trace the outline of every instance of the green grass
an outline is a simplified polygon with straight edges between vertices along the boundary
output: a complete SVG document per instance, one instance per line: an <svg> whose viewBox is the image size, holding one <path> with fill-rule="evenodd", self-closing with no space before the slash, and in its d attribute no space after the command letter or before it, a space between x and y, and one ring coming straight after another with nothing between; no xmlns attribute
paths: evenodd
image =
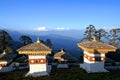
<svg viewBox="0 0 120 80"><path fill-rule="evenodd" d="M25 77L25 75L28 71L29 70L24 70L11 72L5 73L0 73L0 80L120 80L120 70L115 71L111 71L108 73L102 73L90 74L86 73L83 69L76 67L71 67L73 68L65 69L52 69L51 74L48 76L33 77Z"/></svg>

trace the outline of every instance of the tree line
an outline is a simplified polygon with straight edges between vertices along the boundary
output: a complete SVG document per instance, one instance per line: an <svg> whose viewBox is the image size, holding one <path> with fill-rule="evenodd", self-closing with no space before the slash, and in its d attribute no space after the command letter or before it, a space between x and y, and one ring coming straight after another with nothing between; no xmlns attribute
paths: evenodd
<svg viewBox="0 0 120 80"><path fill-rule="evenodd" d="M83 41L92 41L95 36L96 38L96 40L99 41L103 42L108 42L108 44L112 45L118 48L120 48L120 28L118 29L112 29L108 31L107 31L104 29L99 29L97 30L94 25L88 25L90 26L86 27L86 29L84 33L84 37L80 40ZM105 40L106 40L107 41L105 41Z"/></svg>
<svg viewBox="0 0 120 80"><path fill-rule="evenodd" d="M9 46L14 45L10 43L14 40L12 38L7 31L3 30L0 30L0 53L2 53L4 49L5 50L7 51L5 52L12 53L13 53L13 51L11 47ZM21 37L20 35L19 41L23 46L28 44L32 43L32 39L28 36L26 35L22 35ZM51 48L52 46L51 40L49 39L48 38L45 42L41 40L41 42L45 44L46 45Z"/></svg>

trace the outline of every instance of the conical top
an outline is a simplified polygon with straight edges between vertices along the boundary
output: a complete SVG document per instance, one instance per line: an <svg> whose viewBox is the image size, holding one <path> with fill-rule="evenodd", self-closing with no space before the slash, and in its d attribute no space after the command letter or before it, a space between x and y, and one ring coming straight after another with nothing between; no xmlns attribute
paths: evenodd
<svg viewBox="0 0 120 80"><path fill-rule="evenodd" d="M40 38L38 36L36 43L40 43Z"/></svg>
<svg viewBox="0 0 120 80"><path fill-rule="evenodd" d="M97 42L97 38L95 34L93 41L93 42Z"/></svg>
<svg viewBox="0 0 120 80"><path fill-rule="evenodd" d="M64 52L64 49L62 47L61 52Z"/></svg>
<svg viewBox="0 0 120 80"><path fill-rule="evenodd" d="M3 54L6 54L6 52L7 51L3 50Z"/></svg>

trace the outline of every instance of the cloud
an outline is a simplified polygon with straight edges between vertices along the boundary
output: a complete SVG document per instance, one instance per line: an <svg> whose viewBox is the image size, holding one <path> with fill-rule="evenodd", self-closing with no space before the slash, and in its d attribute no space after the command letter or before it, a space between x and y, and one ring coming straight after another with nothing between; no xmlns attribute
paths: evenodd
<svg viewBox="0 0 120 80"><path fill-rule="evenodd" d="M34 30L39 31L47 31L48 29L47 28L43 26L44 27L39 27L34 29Z"/></svg>
<svg viewBox="0 0 120 80"><path fill-rule="evenodd" d="M33 29L36 31L46 31L50 30L48 31L55 30L60 31L67 30L71 30L69 28L63 27L50 28L48 28L44 26L42 27L38 27Z"/></svg>
<svg viewBox="0 0 120 80"><path fill-rule="evenodd" d="M57 27L56 30L69 30L69 28L59 27Z"/></svg>

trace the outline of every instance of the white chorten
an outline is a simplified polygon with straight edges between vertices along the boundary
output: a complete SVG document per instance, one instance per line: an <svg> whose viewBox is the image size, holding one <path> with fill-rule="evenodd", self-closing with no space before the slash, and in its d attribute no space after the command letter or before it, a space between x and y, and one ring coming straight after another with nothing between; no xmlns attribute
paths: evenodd
<svg viewBox="0 0 120 80"><path fill-rule="evenodd" d="M31 76L35 77L38 76L42 76L49 75L50 69L51 71L51 66L48 65L47 60L46 58L47 54L51 54L51 49L42 43L41 43L39 39L35 42L22 47L17 50L19 54L24 54L28 55L29 59L28 58L29 64L29 72L25 75L27 76Z"/></svg>
<svg viewBox="0 0 120 80"><path fill-rule="evenodd" d="M113 52L117 51L116 50L116 47L110 45L100 42L99 42L94 38L95 39L91 42L85 42L79 43L77 44L79 48L81 48L83 50L84 56L84 60L83 64L80 64L80 67L84 69L89 73L95 73L98 72L96 73L103 72L109 72L104 68L105 54L112 51Z"/></svg>

